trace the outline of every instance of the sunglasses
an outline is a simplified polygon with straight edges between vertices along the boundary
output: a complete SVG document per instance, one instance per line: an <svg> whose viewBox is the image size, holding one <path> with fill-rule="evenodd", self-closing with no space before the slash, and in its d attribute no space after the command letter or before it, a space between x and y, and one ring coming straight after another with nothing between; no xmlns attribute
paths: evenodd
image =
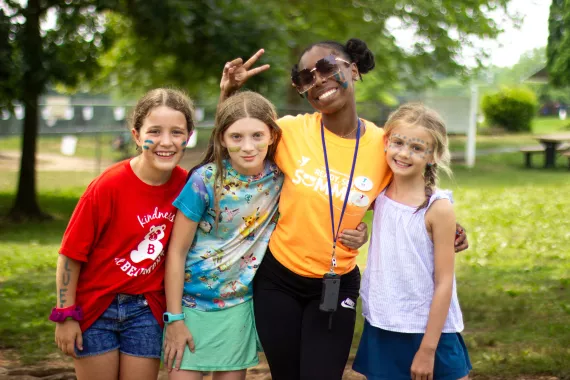
<svg viewBox="0 0 570 380"><path fill-rule="evenodd" d="M304 69L299 71L295 70L292 74L291 78L292 80L292 86L296 88L300 95L305 93L315 86L317 79L316 72L323 79L327 79L339 73L341 69L337 61L350 65L350 62L332 55L329 55L317 61L313 69Z"/></svg>

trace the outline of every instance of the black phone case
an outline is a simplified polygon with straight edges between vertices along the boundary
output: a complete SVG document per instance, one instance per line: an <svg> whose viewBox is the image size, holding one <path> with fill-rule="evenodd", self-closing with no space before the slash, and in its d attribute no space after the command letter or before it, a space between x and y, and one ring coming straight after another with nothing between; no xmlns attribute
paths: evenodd
<svg viewBox="0 0 570 380"><path fill-rule="evenodd" d="M323 285L321 297L321 301L319 307L320 310L326 312L332 312L336 311L338 303L340 286L340 276L327 273L323 278Z"/></svg>

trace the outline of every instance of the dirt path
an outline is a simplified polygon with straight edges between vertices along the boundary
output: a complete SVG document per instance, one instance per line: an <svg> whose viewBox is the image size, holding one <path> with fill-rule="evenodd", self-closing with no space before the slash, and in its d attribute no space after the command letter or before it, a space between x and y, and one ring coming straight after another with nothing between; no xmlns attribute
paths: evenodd
<svg viewBox="0 0 570 380"><path fill-rule="evenodd" d="M95 159L90 159L78 157L69 157L58 154L44 153L38 153L36 156L36 167L37 171L94 171L96 168L96 163ZM18 171L20 164L20 152L12 151L2 151L0 154L0 170L13 171ZM101 162L101 168L104 168L108 166L113 162L106 160Z"/></svg>
<svg viewBox="0 0 570 380"><path fill-rule="evenodd" d="M94 172L97 167L97 161L93 158L87 158L71 156L65 156L60 154L48 153L37 153L36 158L36 171L83 171ZM20 166L20 152L16 151L0 151L0 171L18 171ZM202 154L202 150L187 150L184 157L181 162L181 166L188 169L198 162ZM100 169L103 170L114 163L110 160L102 160L100 164Z"/></svg>
<svg viewBox="0 0 570 380"><path fill-rule="evenodd" d="M76 380L73 367L70 359L64 357L60 354L54 354L51 360L32 366L21 366L17 360L13 359L13 354L0 351L0 380ZM263 354L260 354L260 364L257 366L248 370L246 380L271 380L269 370ZM544 376L520 375L509 377L492 377L475 375L469 378L475 380L561 380L560 378L551 376ZM352 362L354 358L351 355L342 380L366 380L363 376L351 370ZM168 380L168 376L166 371L162 370L157 380ZM205 376L203 380L211 380L211 376Z"/></svg>
<svg viewBox="0 0 570 380"><path fill-rule="evenodd" d="M40 365L28 366L19 366L16 361L3 358L0 351L0 380L76 380L73 367L70 360L65 358L53 360ZM270 380L271 378L267 364L264 359L263 355L261 355L261 363L257 366L248 370L246 380ZM351 362L350 360L342 380L364 380L364 377L350 370ZM168 376L166 371L162 370L157 380L167 380ZM203 380L211 380L211 376L205 376Z"/></svg>

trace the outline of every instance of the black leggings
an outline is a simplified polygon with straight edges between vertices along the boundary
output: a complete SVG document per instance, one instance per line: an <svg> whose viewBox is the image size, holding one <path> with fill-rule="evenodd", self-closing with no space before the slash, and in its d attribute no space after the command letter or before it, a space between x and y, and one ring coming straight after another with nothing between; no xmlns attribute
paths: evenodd
<svg viewBox="0 0 570 380"><path fill-rule="evenodd" d="M257 331L268 362L273 380L341 380L348 357L353 337L356 314L355 308L359 293L360 281L360 273L358 267L341 277L340 292L337 311L333 313L331 330L329 327L329 313L320 311L319 306L322 289L322 279L299 276L279 263L268 250L254 279L254 307Z"/></svg>

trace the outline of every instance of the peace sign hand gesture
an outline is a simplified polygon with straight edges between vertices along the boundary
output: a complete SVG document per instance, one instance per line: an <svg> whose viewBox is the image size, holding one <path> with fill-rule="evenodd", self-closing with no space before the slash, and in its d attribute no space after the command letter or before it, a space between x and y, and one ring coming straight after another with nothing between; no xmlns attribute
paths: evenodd
<svg viewBox="0 0 570 380"><path fill-rule="evenodd" d="M220 82L221 96L224 97L229 97L234 92L241 88L249 78L262 72L267 70L271 67L267 64L251 69L252 65L264 54L264 49L260 49L248 60L244 64L242 59L238 58L226 63L223 70L222 78Z"/></svg>

